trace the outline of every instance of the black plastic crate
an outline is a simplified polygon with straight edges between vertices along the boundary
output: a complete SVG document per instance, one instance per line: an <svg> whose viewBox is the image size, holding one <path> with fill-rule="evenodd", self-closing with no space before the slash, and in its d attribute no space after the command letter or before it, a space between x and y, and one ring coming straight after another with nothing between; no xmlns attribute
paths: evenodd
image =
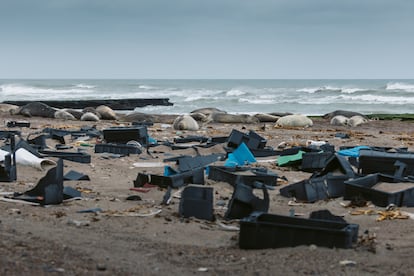
<svg viewBox="0 0 414 276"><path fill-rule="evenodd" d="M370 150L360 150L359 161L359 168L362 174L367 175L365 174L379 173L393 175L395 171L395 162L399 161L406 164L406 167L403 176L414 175L414 154L409 152L405 153L393 153L380 151Z"/></svg>
<svg viewBox="0 0 414 276"><path fill-rule="evenodd" d="M118 154L124 155L135 154L140 154L142 153L141 149L134 145L120 144L96 144L94 149L95 153L105 153L103 152Z"/></svg>
<svg viewBox="0 0 414 276"><path fill-rule="evenodd" d="M326 165L329 159L333 156L333 152L310 152L308 153L304 153L302 156L302 160L301 169L304 171L309 172L313 172L322 170Z"/></svg>
<svg viewBox="0 0 414 276"><path fill-rule="evenodd" d="M410 181L405 181L401 179L377 173L378 174L371 174L366 176L351 180L345 181L345 192L344 199L362 198L370 201L374 204L378 206L385 207L391 204L395 204L397 206L401 206L414 207L414 183ZM408 185L407 189L391 192L384 191L378 190L372 187L381 182L388 183L391 185L397 185L397 183L402 183L411 184L413 185Z"/></svg>
<svg viewBox="0 0 414 276"><path fill-rule="evenodd" d="M345 175L338 175L328 174L320 177L316 177L301 181L284 187L280 189L280 195L287 197L293 197L301 201L310 202L314 202L319 200L323 200L329 198L334 198L343 196L345 192L345 186L344 182L350 178Z"/></svg>
<svg viewBox="0 0 414 276"><path fill-rule="evenodd" d="M114 143L125 144L131 141L135 141L139 142L143 146L147 145L148 135L146 126L136 126L134 127L116 127L105 129L103 131L104 140L108 143Z"/></svg>
<svg viewBox="0 0 414 276"><path fill-rule="evenodd" d="M351 248L357 239L359 226L356 224L351 224L327 220L301 218L254 212L250 216L240 220L239 247L243 249L262 249L269 248L292 247L302 245L308 245L313 244L319 246L333 248Z"/></svg>
<svg viewBox="0 0 414 276"><path fill-rule="evenodd" d="M228 147L237 148L240 144L245 143L249 149L262 149L266 146L267 140L262 137L255 132L250 130L248 134L246 134L241 132L237 130L233 129L228 139Z"/></svg>
<svg viewBox="0 0 414 276"><path fill-rule="evenodd" d="M199 186L190 185L190 186L185 187L181 195L180 203L179 208L179 214L184 217L193 217L212 221L214 219L213 208L213 187L209 187Z"/></svg>
<svg viewBox="0 0 414 276"><path fill-rule="evenodd" d="M275 173L269 171L265 168L238 167L216 166L208 166L208 179L226 182L235 187L238 183L242 183L249 186L254 186L255 183L258 182L268 186L277 186L277 181L278 175ZM246 174L246 172L250 172L250 174Z"/></svg>
<svg viewBox="0 0 414 276"><path fill-rule="evenodd" d="M267 212L269 208L269 195L267 190L265 186L262 186L263 199L257 196L253 193L253 188L243 184L239 183L234 187L234 191L232 197L229 202L227 211L225 215L225 219L240 219L249 216L251 213L256 211Z"/></svg>
<svg viewBox="0 0 414 276"><path fill-rule="evenodd" d="M53 151L43 150L38 152L46 156L53 157L61 158L62 159L80 163L91 163L91 155L87 153L83 152L63 152Z"/></svg>

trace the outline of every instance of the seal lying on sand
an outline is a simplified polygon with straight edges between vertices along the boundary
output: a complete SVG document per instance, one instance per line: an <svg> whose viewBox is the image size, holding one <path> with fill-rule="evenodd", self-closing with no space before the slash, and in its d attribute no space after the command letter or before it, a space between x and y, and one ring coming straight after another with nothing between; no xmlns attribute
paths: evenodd
<svg viewBox="0 0 414 276"><path fill-rule="evenodd" d="M63 109L61 110L69 113L73 116L78 120L80 120L82 116L84 113L80 111L72 109Z"/></svg>
<svg viewBox="0 0 414 276"><path fill-rule="evenodd" d="M76 120L77 118L67 111L63 109L59 110L57 110L54 115L54 118L58 119L71 120Z"/></svg>
<svg viewBox="0 0 414 276"><path fill-rule="evenodd" d="M100 121L100 119L95 113L91 112L87 112L83 114L81 118L81 121Z"/></svg>
<svg viewBox="0 0 414 276"><path fill-rule="evenodd" d="M128 122L134 122L153 123L159 123L172 124L176 118L177 116L178 115L162 114L148 114L140 112L134 112L124 115L120 115L118 116L118 120Z"/></svg>
<svg viewBox="0 0 414 276"><path fill-rule="evenodd" d="M353 117L349 118L348 123L349 126L354 127L361 125L368 122L367 118L357 115L355 116L351 116Z"/></svg>
<svg viewBox="0 0 414 276"><path fill-rule="evenodd" d="M339 110L337 110L332 112L324 114L322 117L322 118L327 119L331 119L336 116L339 115L346 116L344 117L350 118L350 117L358 115L363 117L366 118L367 118L366 116L360 113L351 111Z"/></svg>
<svg viewBox="0 0 414 276"><path fill-rule="evenodd" d="M346 117L342 115L338 115L334 116L330 121L330 124L336 126L346 126L348 124L349 118Z"/></svg>
<svg viewBox="0 0 414 276"><path fill-rule="evenodd" d="M0 103L0 112L3 112L11 114L13 111L18 109L20 107L16 105L7 104L3 103Z"/></svg>
<svg viewBox="0 0 414 276"><path fill-rule="evenodd" d="M101 118L101 119L106 120L116 120L117 118L117 116L115 112L110 107L103 105L99 105L101 106L96 107L96 112L100 114Z"/></svg>
<svg viewBox="0 0 414 276"><path fill-rule="evenodd" d="M198 130L199 128L199 126L196 120L195 120L189 115L180 115L174 120L173 124L173 128L176 130Z"/></svg>
<svg viewBox="0 0 414 276"><path fill-rule="evenodd" d="M82 110L83 114L82 116L88 113L92 113L96 115L100 120L101 118L101 116L94 107L86 107ZM82 121L82 118L81 119Z"/></svg>
<svg viewBox="0 0 414 276"><path fill-rule="evenodd" d="M199 123L203 124L208 123L210 122L211 118L211 117L206 115L202 113L190 113L189 115L195 120Z"/></svg>
<svg viewBox="0 0 414 276"><path fill-rule="evenodd" d="M342 115L337 115L333 117L330 122L331 125L340 126L346 126L355 127L363 124L369 121L368 120L365 116L356 115L349 118Z"/></svg>
<svg viewBox="0 0 414 276"><path fill-rule="evenodd" d="M11 114L16 115L22 115L28 117L36 116L39 117L54 118L54 115L57 110L56 108L53 108L43 103L39 102L31 102L15 110L11 110Z"/></svg>
<svg viewBox="0 0 414 276"><path fill-rule="evenodd" d="M256 117L261 122L275 122L281 117L279 116L275 116L270 114L260 113L259 114L255 114L254 117Z"/></svg>
<svg viewBox="0 0 414 276"><path fill-rule="evenodd" d="M208 117L210 117L212 122L221 123L244 123L249 124L260 123L259 119L253 116L246 114L237 114L217 113L213 113Z"/></svg>
<svg viewBox="0 0 414 276"><path fill-rule="evenodd" d="M289 115L282 117L281 118L277 120L275 127L309 127L313 125L313 121L311 119L304 115L294 114L296 115Z"/></svg>
<svg viewBox="0 0 414 276"><path fill-rule="evenodd" d="M203 114L207 116L211 115L213 113L226 113L228 112L215 108L211 108L212 107L208 108L202 108L191 111L190 114L197 113L199 113Z"/></svg>

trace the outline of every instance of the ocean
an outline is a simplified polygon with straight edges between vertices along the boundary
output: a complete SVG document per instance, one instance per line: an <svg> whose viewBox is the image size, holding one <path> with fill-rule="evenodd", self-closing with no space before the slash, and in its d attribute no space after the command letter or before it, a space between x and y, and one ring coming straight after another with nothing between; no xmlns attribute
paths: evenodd
<svg viewBox="0 0 414 276"><path fill-rule="evenodd" d="M366 80L341 79L313 80L292 79L284 80L248 79L232 80L221 79L215 80L202 80L190 79L186 80L164 79L130 79L126 80L116 79L64 79L60 80L52 79L35 80L3 79L0 83L0 102L8 100L71 100L94 99L145 98L169 98L173 106L150 106L134 109L139 112L165 114L184 114L196 109L206 107L215 107L231 113L249 113L247 114L278 112L288 112L309 115L321 115L339 109L360 112L364 114L381 113L414 113L414 80L388 80L384 79Z"/></svg>

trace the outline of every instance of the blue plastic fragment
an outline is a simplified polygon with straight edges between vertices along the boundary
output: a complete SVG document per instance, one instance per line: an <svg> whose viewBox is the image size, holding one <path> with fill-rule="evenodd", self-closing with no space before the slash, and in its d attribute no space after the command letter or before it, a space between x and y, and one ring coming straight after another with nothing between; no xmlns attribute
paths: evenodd
<svg viewBox="0 0 414 276"><path fill-rule="evenodd" d="M224 165L230 167L247 165L256 162L256 160L254 156L244 142L238 146L238 148L231 153L228 154L228 157Z"/></svg>
<svg viewBox="0 0 414 276"><path fill-rule="evenodd" d="M167 176L176 175L178 172L169 166L164 166L164 176Z"/></svg>
<svg viewBox="0 0 414 276"><path fill-rule="evenodd" d="M353 157L359 157L359 151L362 149L370 149L370 147L366 146L358 146L353 148L341 150L337 152L339 155Z"/></svg>
<svg viewBox="0 0 414 276"><path fill-rule="evenodd" d="M148 144L151 145L157 145L158 144L157 140L153 138L150 136L148 136Z"/></svg>

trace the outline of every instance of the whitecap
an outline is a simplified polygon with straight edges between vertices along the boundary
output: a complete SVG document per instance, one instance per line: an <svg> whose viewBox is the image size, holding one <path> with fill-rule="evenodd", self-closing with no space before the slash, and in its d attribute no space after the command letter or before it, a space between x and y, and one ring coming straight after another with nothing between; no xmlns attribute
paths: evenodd
<svg viewBox="0 0 414 276"><path fill-rule="evenodd" d="M153 86L147 85L139 85L138 87L139 89L150 90L154 90L158 88Z"/></svg>
<svg viewBox="0 0 414 276"><path fill-rule="evenodd" d="M319 87L310 87L308 88L302 88L295 91L300 92L304 92L312 94L322 89Z"/></svg>
<svg viewBox="0 0 414 276"><path fill-rule="evenodd" d="M395 104L399 105L408 104L414 104L414 97L407 97L385 96L375 95L369 94L371 95L347 96L345 95L341 97L345 100L353 102L357 104L361 103L370 104Z"/></svg>
<svg viewBox="0 0 414 276"><path fill-rule="evenodd" d="M190 96L184 99L185 103L186 102L196 101L199 100L207 98L200 95L192 95L194 96Z"/></svg>
<svg viewBox="0 0 414 276"><path fill-rule="evenodd" d="M226 92L226 96L239 96L247 94L247 93L241 90L237 89L232 89Z"/></svg>
<svg viewBox="0 0 414 276"><path fill-rule="evenodd" d="M358 88L343 88L341 89L343 93L344 93L350 94L364 91L368 91L366 89Z"/></svg>
<svg viewBox="0 0 414 276"><path fill-rule="evenodd" d="M258 98L253 99L241 98L237 101L244 103L257 104L273 104L274 102L273 100L267 99L256 99Z"/></svg>
<svg viewBox="0 0 414 276"><path fill-rule="evenodd" d="M96 88L96 86L92 85L85 84L79 83L81 84L77 84L75 87L79 88L92 89Z"/></svg>
<svg viewBox="0 0 414 276"><path fill-rule="evenodd" d="M389 90L403 90L409 92L414 92L414 84L410 84L401 82L390 82L392 83L387 83L386 88L384 89Z"/></svg>

